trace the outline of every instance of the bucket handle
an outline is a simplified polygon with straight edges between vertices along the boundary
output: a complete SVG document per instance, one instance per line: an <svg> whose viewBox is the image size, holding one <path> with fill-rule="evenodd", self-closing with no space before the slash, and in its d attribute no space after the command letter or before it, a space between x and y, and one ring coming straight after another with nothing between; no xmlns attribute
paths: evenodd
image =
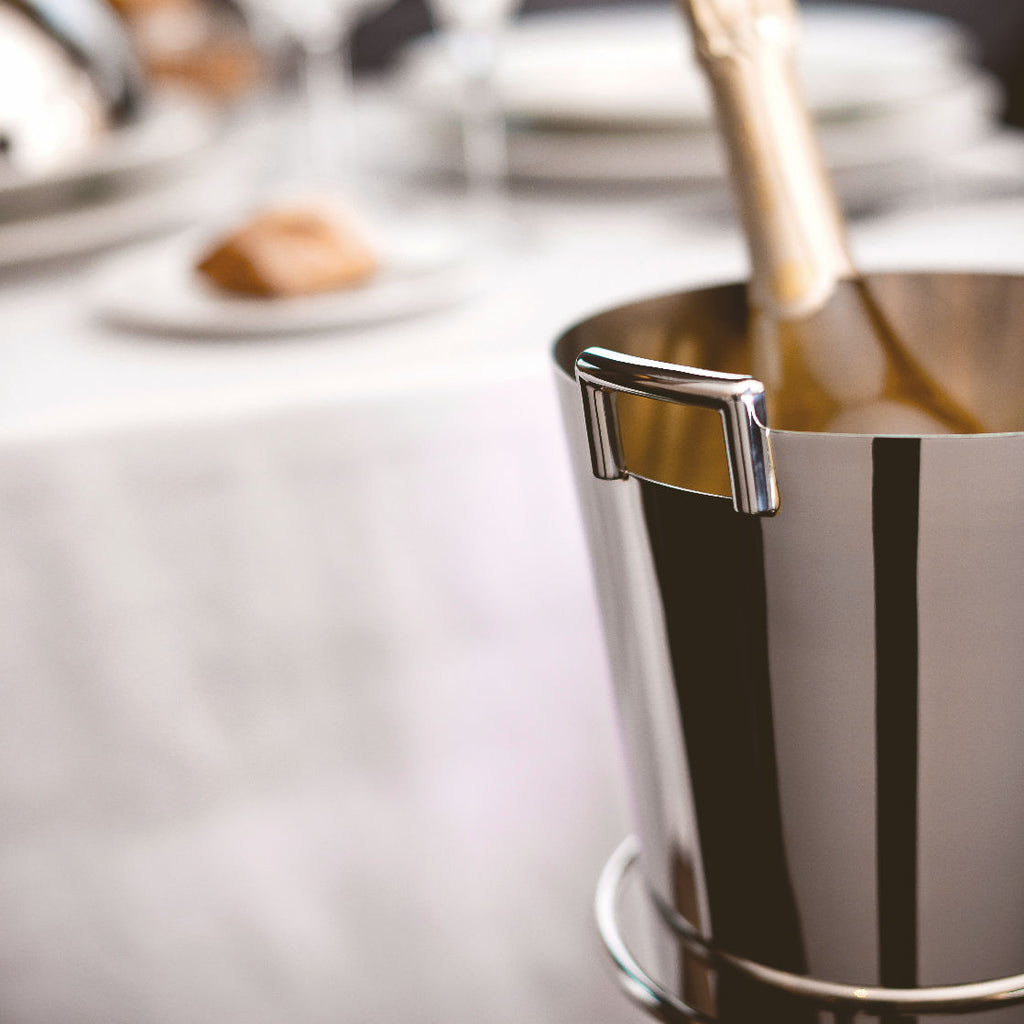
<svg viewBox="0 0 1024 1024"><path fill-rule="evenodd" d="M576 361L576 380L580 383L594 476L606 480L624 479L628 474L624 461L615 397L618 392L680 404L718 410L722 416L735 511L758 516L775 515L780 505L770 434L767 424L763 383L751 377L705 370L632 356L593 346L583 351Z"/></svg>

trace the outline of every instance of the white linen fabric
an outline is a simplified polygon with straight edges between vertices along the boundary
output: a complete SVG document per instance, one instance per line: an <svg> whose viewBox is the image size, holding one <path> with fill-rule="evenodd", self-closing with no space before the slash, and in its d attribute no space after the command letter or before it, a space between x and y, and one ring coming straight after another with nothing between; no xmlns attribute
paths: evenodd
<svg viewBox="0 0 1024 1024"><path fill-rule="evenodd" d="M623 1021L633 1014L608 977L589 918L590 897L602 861L627 827L604 658L550 379L529 374L406 397L291 409L131 431L102 429L0 445L0 690L0 1019L7 1024L318 1024L322 1022Z"/></svg>

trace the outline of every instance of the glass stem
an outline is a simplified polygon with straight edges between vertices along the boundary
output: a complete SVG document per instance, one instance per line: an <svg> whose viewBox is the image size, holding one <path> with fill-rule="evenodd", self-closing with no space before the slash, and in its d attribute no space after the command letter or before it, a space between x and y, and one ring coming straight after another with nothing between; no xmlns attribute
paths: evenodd
<svg viewBox="0 0 1024 1024"><path fill-rule="evenodd" d="M462 121L463 158L469 197L478 214L490 220L503 220L507 215L508 191L508 153L506 127L495 75L497 43L497 33L483 30L473 31L463 30L456 33L460 38L452 41L458 50L457 58L463 74Z"/></svg>
<svg viewBox="0 0 1024 1024"><path fill-rule="evenodd" d="M308 37L302 43L302 84L304 96L304 129L302 178L312 187L352 193L356 174L355 159L354 95L351 55L351 32L346 27L334 32Z"/></svg>

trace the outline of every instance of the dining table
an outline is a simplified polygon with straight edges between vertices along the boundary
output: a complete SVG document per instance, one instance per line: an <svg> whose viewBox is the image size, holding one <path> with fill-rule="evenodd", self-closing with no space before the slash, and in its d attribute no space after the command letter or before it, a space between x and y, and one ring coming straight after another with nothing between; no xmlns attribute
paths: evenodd
<svg viewBox="0 0 1024 1024"><path fill-rule="evenodd" d="M507 236L472 253L473 285L451 301L417 312L322 329L206 335L111 319L97 305L98 284L118 261L140 259L168 237L4 267L0 277L0 873L0 1016L6 1024L229 1024L622 1022L641 1019L617 991L592 925L591 898L602 864L631 825L598 610L554 388L550 349L558 334L581 317L631 300L745 277L747 253L727 203L700 203L669 190L567 187L511 189ZM1024 272L1024 176L993 193L914 190L852 222L851 241L859 266ZM422 181L401 186L437 218L463 224L467 211L458 189L429 190ZM206 197L194 210L214 208L205 174L189 186Z"/></svg>

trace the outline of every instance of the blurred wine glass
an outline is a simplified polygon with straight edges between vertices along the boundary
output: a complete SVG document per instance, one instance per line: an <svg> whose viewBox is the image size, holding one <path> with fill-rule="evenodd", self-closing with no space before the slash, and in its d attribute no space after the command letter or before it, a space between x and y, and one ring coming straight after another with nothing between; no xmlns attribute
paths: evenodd
<svg viewBox="0 0 1024 1024"><path fill-rule="evenodd" d="M469 196L477 222L489 228L507 229L509 223L508 204L508 151L506 125L497 80L497 65L500 46L520 0L428 0L429 6L441 30L443 41L459 80L463 165Z"/></svg>
<svg viewBox="0 0 1024 1024"><path fill-rule="evenodd" d="M389 5L394 0L242 0L252 18L289 42L298 53L300 60L300 91L303 108L299 118L301 135L286 142L292 150L289 154L288 186L308 190L340 192L351 198L356 191L357 145L355 134L351 38L358 21L369 12Z"/></svg>

